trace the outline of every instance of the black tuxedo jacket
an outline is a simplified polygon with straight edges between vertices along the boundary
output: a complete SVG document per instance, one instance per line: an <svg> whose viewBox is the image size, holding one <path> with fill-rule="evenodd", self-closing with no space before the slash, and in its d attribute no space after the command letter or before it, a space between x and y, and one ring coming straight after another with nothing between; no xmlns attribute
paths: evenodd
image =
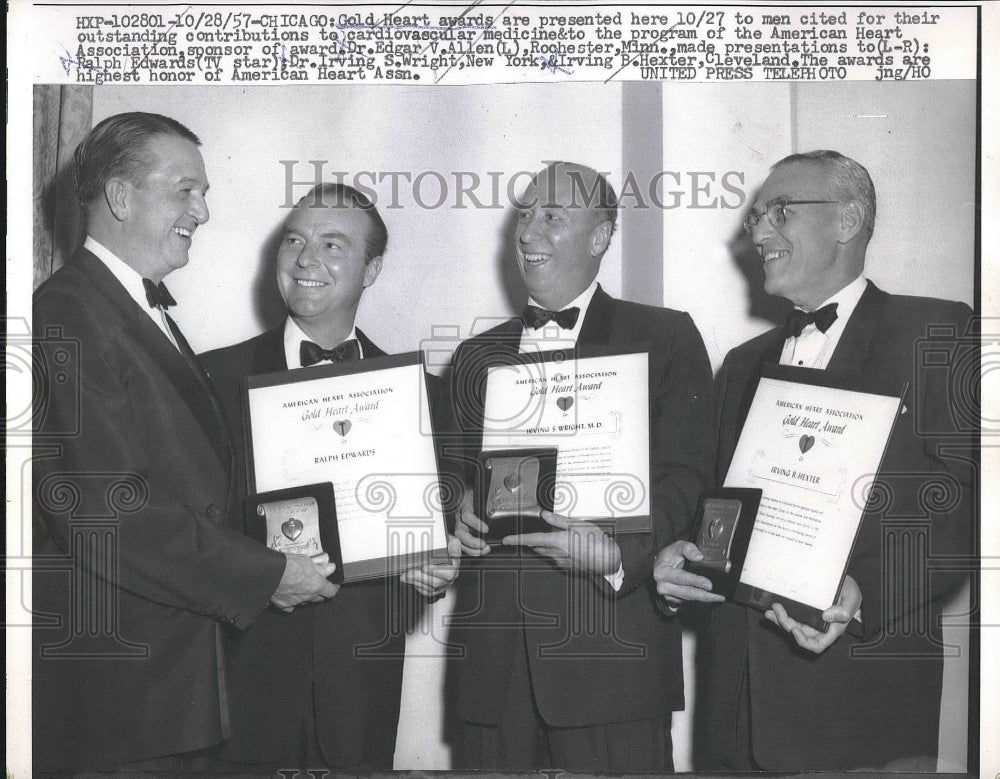
<svg viewBox="0 0 1000 779"><path fill-rule="evenodd" d="M976 492L973 479L976 445L960 415L976 421L975 405L961 373L976 350L966 336L971 309L961 303L886 294L870 282L844 330L827 369L869 391L900 390L908 383L903 409L889 442L874 495L867 508L847 571L862 588L863 637L846 634L819 656L798 649L789 636L764 620L761 613L730 602L712 608L707 705L709 716L706 768L732 765L737 693L748 681L753 760L765 770L877 768L902 757L936 756L942 672L938 600L958 583L972 553L971 534ZM724 479L764 363L778 363L785 337L778 327L730 351L717 378L718 480Z"/></svg>
<svg viewBox="0 0 1000 779"><path fill-rule="evenodd" d="M284 571L284 557L226 528L233 451L205 383L99 259L82 249L38 289L34 297L34 331L36 335L33 521L34 575L33 752L35 769L100 767L207 748L224 739L227 715L219 669L219 622L245 629L267 605Z"/></svg>
<svg viewBox="0 0 1000 779"><path fill-rule="evenodd" d="M397 577L343 585L334 599L286 613L272 608L264 612L251 629L244 633L228 632L226 657L233 716L233 737L220 754L227 760L258 763L279 762L295 749L306 707L313 705L319 744L328 765L348 769L391 769L399 714L407 615L413 607L412 588L401 588ZM284 324L248 341L201 355L201 360L217 389L232 425L240 457L240 497L248 494L245 465L240 380L251 375L288 370L283 349ZM361 332L357 331L365 359L386 355ZM234 527L244 531L241 519Z"/></svg>
<svg viewBox="0 0 1000 779"><path fill-rule="evenodd" d="M460 719L481 724L498 724L505 707L515 641L526 640L535 702L545 722L552 726L583 726L652 718L683 708L680 632L677 622L659 616L649 584L653 558L662 547L687 533L701 490L711 482L710 392L711 370L701 337L687 314L612 299L599 287L586 314L578 342L582 346L638 344L648 346L653 532L618 535L626 579L618 593L602 578L569 574L527 549L519 560L496 549L487 558L463 558L450 639L462 654L452 661L450 699ZM462 344L456 352L449 386L457 440L444 444L446 461L473 462L481 443L486 366L517 359L523 321L515 318Z"/></svg>

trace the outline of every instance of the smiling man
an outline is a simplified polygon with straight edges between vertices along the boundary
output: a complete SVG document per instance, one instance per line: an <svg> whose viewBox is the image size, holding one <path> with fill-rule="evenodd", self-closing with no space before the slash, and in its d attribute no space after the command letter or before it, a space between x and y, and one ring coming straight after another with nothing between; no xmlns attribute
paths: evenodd
<svg viewBox="0 0 1000 779"><path fill-rule="evenodd" d="M403 583L430 597L438 596L457 576L457 562L409 570L396 580L385 578L345 584L331 601L289 615L274 611L263 614L250 633L229 635L227 663L233 712L233 737L220 754L230 767L265 771L286 768L367 770L392 769L400 702L407 612L413 604ZM328 184L315 187L287 214L275 263L277 284L289 314L282 324L248 341L202 355L201 359L221 395L242 452L240 380L251 375L386 356L354 323L363 292L378 279L388 238L387 229L377 209L365 195L344 184ZM248 494L246 473L240 469L240 495ZM454 539L450 545L454 557L460 552Z"/></svg>
<svg viewBox="0 0 1000 779"><path fill-rule="evenodd" d="M658 591L674 609L686 601L714 602L708 658L704 769L736 771L763 770L786 771L863 769L935 771L942 678L941 601L961 579L943 567L929 571L930 557L957 559L952 571L961 570L971 556L976 441L958 428L959 415L940 356L955 364L979 364L966 338L971 310L963 303L886 294L862 275L875 220L875 189L866 168L833 150L787 156L773 167L743 225L762 258L765 290L795 304L788 322L730 351L717 377L718 479L723 482L765 362L823 370L861 391L907 390L879 474L880 488L873 489L837 602L823 614L831 627L824 633L792 620L779 603L764 615L712 593L709 580L681 570L683 559L702 559L691 542L675 542L660 553L655 570ZM922 342L938 362L916 360ZM976 394L957 384L960 401Z"/></svg>
<svg viewBox="0 0 1000 779"><path fill-rule="evenodd" d="M162 279L187 264L193 236L210 217L205 199L208 183L197 137L177 121L155 114L133 113L112 116L95 126L75 152L76 189L87 219L87 239L69 262L38 288L34 298L33 325L37 338L34 432L34 573L33 756L35 772L119 768L163 770L202 766L206 751L229 735L225 685L220 673L220 624L249 627L269 602L286 609L334 595L330 565L315 565L307 556L278 554L225 527L232 504L233 448L217 400L167 307L174 304Z"/></svg>
<svg viewBox="0 0 1000 779"><path fill-rule="evenodd" d="M585 347L632 345L648 347L652 532L614 535L593 524L542 512L553 531L508 537L501 548L491 548L480 538L488 526L474 514L470 492L458 513L456 531L465 554L449 641L460 648L451 665L455 689L449 698L462 725L454 766L461 769L522 770L557 768L586 772L664 772L672 767L670 712L684 708L679 626L656 615L647 590L654 553L666 541L686 534L700 493L711 479L709 401L712 371L700 336L688 314L612 299L595 280L616 226L617 198L606 178L589 167L559 162L537 173L521 200L512 250L530 296L525 314L463 343L455 353L450 384L452 407L466 462L473 462L482 440L486 367L516 361L518 353L546 348L546 342Z"/></svg>
<svg viewBox="0 0 1000 779"><path fill-rule="evenodd" d="M382 268L382 257L387 241L386 227L377 211L361 194L350 188L331 185L308 195L293 209L285 223L276 266L278 288L289 312L284 332L298 330L299 341L311 339L324 348L330 348L360 337L370 356L385 354L354 330L355 317L364 290L375 282Z"/></svg>

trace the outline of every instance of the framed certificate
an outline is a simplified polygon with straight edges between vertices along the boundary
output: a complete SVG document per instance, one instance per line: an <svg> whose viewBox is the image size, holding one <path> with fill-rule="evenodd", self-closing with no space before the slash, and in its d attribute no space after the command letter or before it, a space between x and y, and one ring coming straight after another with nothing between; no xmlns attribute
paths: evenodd
<svg viewBox="0 0 1000 779"><path fill-rule="evenodd" d="M337 561L346 582L393 574L422 564L433 556L446 556L447 539L442 511L438 469L429 413L426 379L420 352L248 377L243 394L248 477L251 491L259 493L325 483L332 483L341 559Z"/></svg>
<svg viewBox="0 0 1000 779"><path fill-rule="evenodd" d="M800 368L765 366L725 480L725 488L759 488L762 493L734 599L764 610L781 601L792 618L821 630L828 628L821 615L837 598L864 511L901 406L901 395L857 391L830 372Z"/></svg>
<svg viewBox="0 0 1000 779"><path fill-rule="evenodd" d="M616 349L563 350L522 356L520 362L488 367L482 448L485 455L496 450L552 448L558 451L554 492L554 512L573 518L610 523L616 533L651 531L650 498L648 356L645 348L633 346Z"/></svg>

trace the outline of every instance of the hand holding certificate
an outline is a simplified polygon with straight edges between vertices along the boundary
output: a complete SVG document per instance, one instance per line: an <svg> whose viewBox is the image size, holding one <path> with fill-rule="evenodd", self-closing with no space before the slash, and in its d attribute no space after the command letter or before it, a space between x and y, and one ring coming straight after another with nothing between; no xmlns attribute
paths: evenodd
<svg viewBox="0 0 1000 779"><path fill-rule="evenodd" d="M725 600L724 596L712 591L713 583L710 579L687 569L688 562L701 562L705 556L692 541L678 540L661 550L654 561L653 574L657 592L663 599L670 614L676 613L684 603L691 601L708 602L721 602Z"/></svg>
<svg viewBox="0 0 1000 779"><path fill-rule="evenodd" d="M489 526L478 517L476 513L474 495L472 490L466 490L459 508L456 514L455 535L459 542L462 554L471 557L480 557L490 553L491 548L485 539L489 531Z"/></svg>
<svg viewBox="0 0 1000 779"><path fill-rule="evenodd" d="M279 491L275 497L258 495L248 502L248 520L274 549L294 549L310 555L321 550L340 560L339 570L345 581L387 575L425 564L432 555L447 560L447 542L439 496L439 478L429 416L425 374L419 354L411 354L249 377L246 388L245 411L249 476L252 490ZM329 495L321 488L331 484Z"/></svg>
<svg viewBox="0 0 1000 779"><path fill-rule="evenodd" d="M533 532L544 532L549 528L541 516L543 511L551 511L555 504L557 448L522 448L506 450L492 450L480 453L478 460L479 482L476 487L476 513L487 525L482 539L489 544L501 543L504 537Z"/></svg>
<svg viewBox="0 0 1000 779"><path fill-rule="evenodd" d="M684 569L705 578L711 585L712 591L728 598L734 597L740 579L763 492L759 489L742 489L730 487L711 490L703 493L696 513L693 538L698 556L686 555L683 564Z"/></svg>
<svg viewBox="0 0 1000 779"><path fill-rule="evenodd" d="M446 561L439 562L435 560L418 567L409 569L402 574L400 579L403 584L411 585L421 594L430 599L436 599L444 595L445 590L454 582L458 575L462 550L459 540L454 536L448 536L448 557Z"/></svg>
<svg viewBox="0 0 1000 779"><path fill-rule="evenodd" d="M343 583L344 576L333 485L329 482L266 492L249 496L245 501L244 514L249 535L263 541L269 548L288 554L305 555L316 561L328 562L332 559L340 563L328 577L337 584Z"/></svg>
<svg viewBox="0 0 1000 779"><path fill-rule="evenodd" d="M870 489L875 479L900 406L899 396L852 391L824 372L802 369L767 367L760 381L725 480L725 488L757 488L763 492L735 593L735 599L774 613L776 623L791 630L795 621L822 633L833 616L839 624L841 612L853 606L844 623L857 611L848 586L841 587ZM802 629L792 633L807 649L815 636Z"/></svg>
<svg viewBox="0 0 1000 779"><path fill-rule="evenodd" d="M521 515L539 517L541 508L552 511L557 528L572 519L606 523L615 532L650 530L648 360L646 352L604 351L573 357L571 350L524 357L520 364L491 366L488 372L482 446L484 458L507 469L506 479L480 487L478 503L481 521L491 526L493 517L505 513L498 502L490 515L491 491L495 485L497 498L516 508L515 495L503 491L533 478L541 485L547 484L544 450L558 451L552 496L543 488ZM513 458L519 449L525 456L520 462Z"/></svg>
<svg viewBox="0 0 1000 779"><path fill-rule="evenodd" d="M541 510L536 520L545 530L504 535L491 543L508 547L526 546L539 554L550 558L562 568L604 575L614 574L621 565L620 549L617 544L601 525L584 520L573 520L547 510ZM472 491L467 491L456 517L456 539L463 554L472 557L480 557L490 554L492 548L487 539L492 537L492 528L477 515Z"/></svg>
<svg viewBox="0 0 1000 779"><path fill-rule="evenodd" d="M615 573L621 565L621 552L616 542L598 525L586 520L573 520L550 511L541 511L541 519L551 527L551 531L520 534L506 537L501 541L506 546L528 546L537 553L550 558L562 568L605 576Z"/></svg>
<svg viewBox="0 0 1000 779"><path fill-rule="evenodd" d="M849 575L845 575L836 603L822 613L822 618L828 625L825 633L808 624L803 624L791 618L780 601L775 601L765 613L766 618L790 633L799 646L816 654L820 654L832 645L847 629L850 622L859 611L862 601L861 591L854 579Z"/></svg>
<svg viewBox="0 0 1000 779"><path fill-rule="evenodd" d="M318 603L333 597L339 592L339 584L334 584L331 580L337 572L336 564L330 562L324 554L313 558L293 553L286 553L286 566L277 589L271 598L271 604L287 613L291 613L295 607L306 602ZM317 586L316 581L318 577L327 578L325 582L320 578L321 586Z"/></svg>

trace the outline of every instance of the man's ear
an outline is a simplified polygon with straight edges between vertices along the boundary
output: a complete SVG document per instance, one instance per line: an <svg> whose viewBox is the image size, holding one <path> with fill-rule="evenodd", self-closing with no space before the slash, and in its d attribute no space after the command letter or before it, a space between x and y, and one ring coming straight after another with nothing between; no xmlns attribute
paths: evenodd
<svg viewBox="0 0 1000 779"><path fill-rule="evenodd" d="M130 208L130 196L128 191L129 187L128 183L122 179L118 178L109 178L106 182L104 188L104 196L109 209L115 218L119 221L123 221L128 217Z"/></svg>
<svg viewBox="0 0 1000 779"><path fill-rule="evenodd" d="M366 288L372 285L376 280L380 273L382 265L382 256L376 256L367 261L365 269L365 275L363 285Z"/></svg>
<svg viewBox="0 0 1000 779"><path fill-rule="evenodd" d="M842 214L838 239L840 243L847 243L854 239L863 229L865 217L865 210L861 203L852 199L845 206Z"/></svg>
<svg viewBox="0 0 1000 779"><path fill-rule="evenodd" d="M603 255L607 249L610 242L613 230L613 223L610 221L603 221L595 226L591 235L591 240L592 244L591 249L592 256L599 257Z"/></svg>

